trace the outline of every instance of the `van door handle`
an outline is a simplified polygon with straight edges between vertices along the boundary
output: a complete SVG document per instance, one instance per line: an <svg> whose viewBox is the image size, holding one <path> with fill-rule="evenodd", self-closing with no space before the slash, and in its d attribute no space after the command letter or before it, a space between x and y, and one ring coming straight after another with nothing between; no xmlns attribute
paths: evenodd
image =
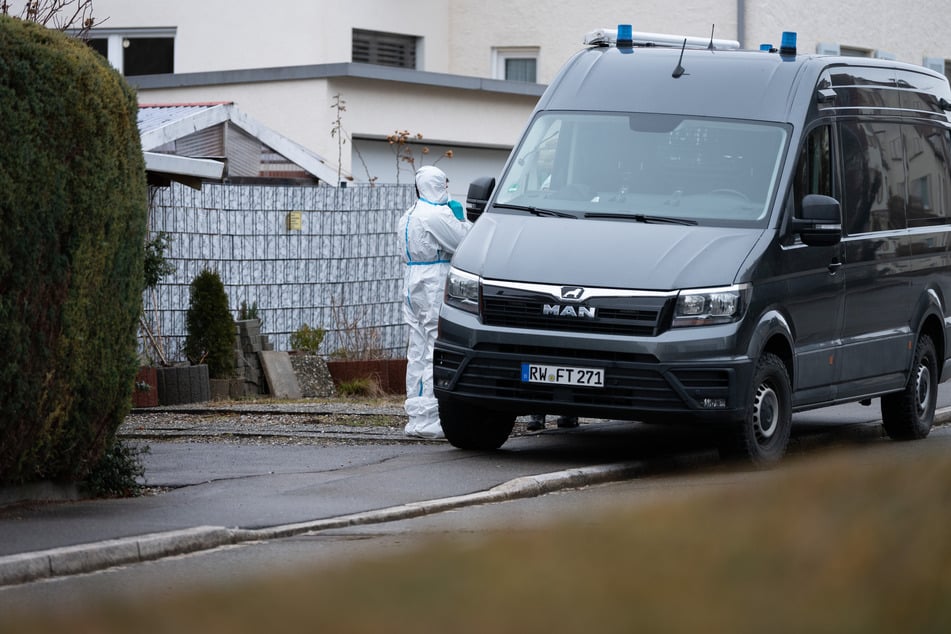
<svg viewBox="0 0 951 634"><path fill-rule="evenodd" d="M836 275L839 270L842 266L842 262L838 260L834 260L828 264L828 270L831 275Z"/></svg>

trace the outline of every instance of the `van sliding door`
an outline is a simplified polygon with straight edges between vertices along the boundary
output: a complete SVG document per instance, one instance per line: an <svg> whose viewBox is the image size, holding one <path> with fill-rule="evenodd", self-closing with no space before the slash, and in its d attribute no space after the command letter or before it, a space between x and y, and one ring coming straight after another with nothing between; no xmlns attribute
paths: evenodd
<svg viewBox="0 0 951 634"><path fill-rule="evenodd" d="M843 200L845 300L840 369L841 397L902 386L913 348L910 319L916 302L915 263L906 217L907 195L907 170L902 125L896 122L868 120L852 120L839 123L839 136L843 160Z"/></svg>

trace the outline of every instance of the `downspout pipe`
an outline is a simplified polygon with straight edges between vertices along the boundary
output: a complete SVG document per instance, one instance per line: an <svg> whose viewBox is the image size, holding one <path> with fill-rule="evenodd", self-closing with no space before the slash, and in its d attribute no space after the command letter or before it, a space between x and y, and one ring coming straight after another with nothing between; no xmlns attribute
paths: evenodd
<svg viewBox="0 0 951 634"><path fill-rule="evenodd" d="M736 38L739 43L741 48L746 48L745 37L746 39L745 28L745 0L737 0L736 4L737 20L737 27Z"/></svg>

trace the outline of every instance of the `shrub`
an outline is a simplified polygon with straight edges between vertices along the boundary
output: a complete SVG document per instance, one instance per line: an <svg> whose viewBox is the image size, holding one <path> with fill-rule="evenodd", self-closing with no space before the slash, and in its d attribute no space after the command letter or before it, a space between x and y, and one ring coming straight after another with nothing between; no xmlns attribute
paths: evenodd
<svg viewBox="0 0 951 634"><path fill-rule="evenodd" d="M247 301L242 301L239 311L239 320L249 320L256 319L260 320L258 306L256 301L249 305L248 305Z"/></svg>
<svg viewBox="0 0 951 634"><path fill-rule="evenodd" d="M117 439L109 447L96 465L91 470L84 483L85 492L94 497L132 497L141 495L145 486L139 480L144 474L144 467L141 461L141 456L150 452L149 446L135 446L126 444Z"/></svg>
<svg viewBox="0 0 951 634"><path fill-rule="evenodd" d="M83 42L36 24L0 15L0 341L5 342L0 364L0 484L46 479L81 480L102 455L130 406L136 367L136 333L144 281L143 260L147 207L147 184L138 130L136 96L123 78Z"/></svg>
<svg viewBox="0 0 951 634"><path fill-rule="evenodd" d="M165 252L169 247L171 237L165 232L158 232L153 238L145 243L144 279L145 289L154 289L163 278L175 271L175 267L166 258Z"/></svg>
<svg viewBox="0 0 951 634"><path fill-rule="evenodd" d="M326 332L322 327L312 328L306 323L301 326L290 337L290 345L292 350L296 350L310 354L316 354L325 336Z"/></svg>
<svg viewBox="0 0 951 634"><path fill-rule="evenodd" d="M186 327L187 331L184 353L192 364L207 364L210 378L231 378L234 372L236 325L228 307L228 299L222 282L218 273L206 269L197 275L190 285L190 304L186 314Z"/></svg>

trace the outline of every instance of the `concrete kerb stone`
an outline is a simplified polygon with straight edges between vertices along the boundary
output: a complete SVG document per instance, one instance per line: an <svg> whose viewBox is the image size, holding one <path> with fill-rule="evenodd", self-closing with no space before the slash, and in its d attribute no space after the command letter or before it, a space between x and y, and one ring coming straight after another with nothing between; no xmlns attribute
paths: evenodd
<svg viewBox="0 0 951 634"><path fill-rule="evenodd" d="M315 533L323 530L409 519L463 507L537 496L563 489L628 478L643 472L643 463L635 462L595 466L517 478L485 491L419 502L318 520L257 529L246 529L205 526L186 529L0 557L0 586L19 584L54 577L93 572L120 565L141 562L245 542L284 538Z"/></svg>
<svg viewBox="0 0 951 634"><path fill-rule="evenodd" d="M581 468L517 478L487 490L468 494L412 503L370 511L324 519L259 529L240 531L239 540L276 539L308 534L331 529L409 519L465 507L537 496L563 489L629 478L644 471L643 463L633 462Z"/></svg>
<svg viewBox="0 0 951 634"><path fill-rule="evenodd" d="M0 557L0 586L17 584L50 578L91 572L125 564L136 563L213 548L234 543L234 531L222 527L200 526L186 529L104 541Z"/></svg>

